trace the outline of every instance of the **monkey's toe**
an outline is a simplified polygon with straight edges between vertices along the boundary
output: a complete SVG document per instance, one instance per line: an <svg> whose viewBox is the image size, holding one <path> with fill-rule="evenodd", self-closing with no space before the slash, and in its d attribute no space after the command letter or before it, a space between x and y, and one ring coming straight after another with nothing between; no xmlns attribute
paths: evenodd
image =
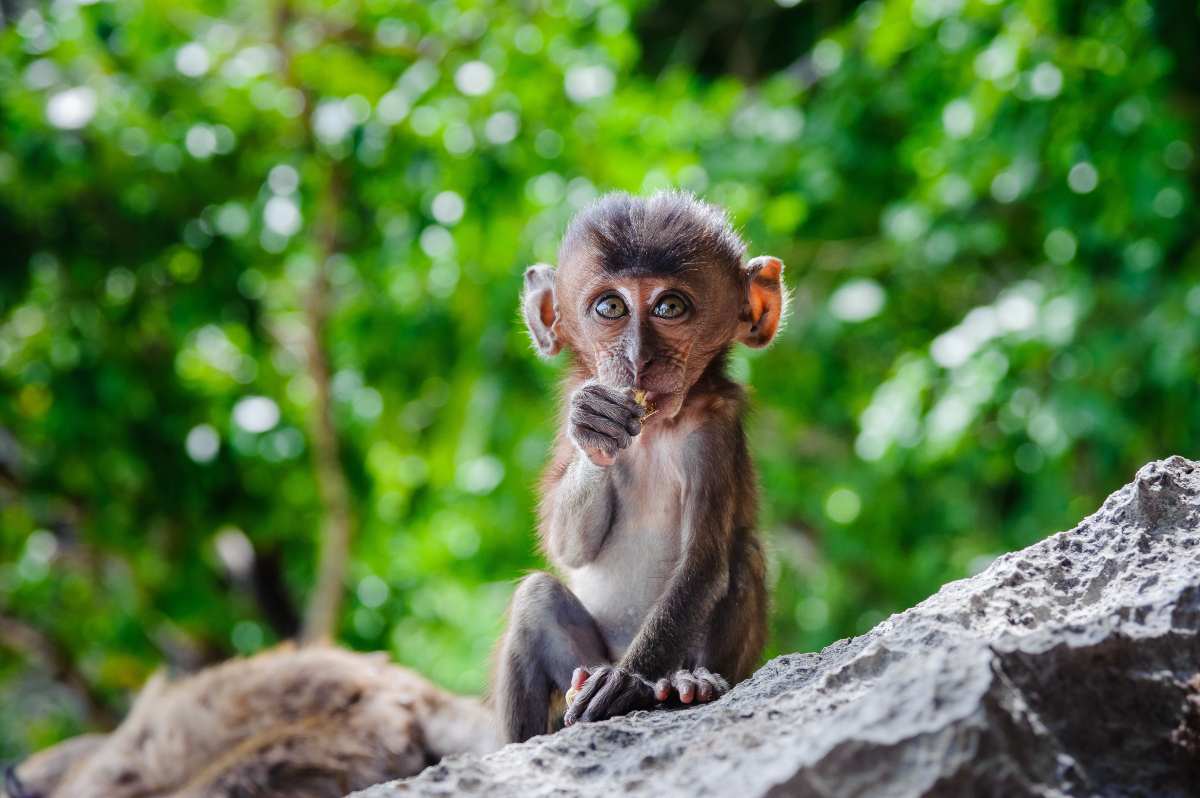
<svg viewBox="0 0 1200 798"><path fill-rule="evenodd" d="M682 670L676 673L672 678L672 684L680 701L685 704L691 704L695 699L699 690L699 680L695 678L690 671Z"/></svg>
<svg viewBox="0 0 1200 798"><path fill-rule="evenodd" d="M691 670L679 670L668 679L660 679L656 686L656 697L661 701L669 700L673 691L674 696L681 704L688 705L695 703L707 703L717 699L729 691L729 684L724 678L701 666Z"/></svg>

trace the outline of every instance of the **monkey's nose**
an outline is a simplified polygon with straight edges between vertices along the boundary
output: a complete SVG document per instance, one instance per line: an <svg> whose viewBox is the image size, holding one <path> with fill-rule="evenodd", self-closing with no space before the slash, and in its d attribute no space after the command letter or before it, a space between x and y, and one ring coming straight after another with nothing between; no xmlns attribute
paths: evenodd
<svg viewBox="0 0 1200 798"><path fill-rule="evenodd" d="M645 388L644 382L646 378L649 367L653 362L653 358L647 358L636 363L635 376L635 386L639 388Z"/></svg>

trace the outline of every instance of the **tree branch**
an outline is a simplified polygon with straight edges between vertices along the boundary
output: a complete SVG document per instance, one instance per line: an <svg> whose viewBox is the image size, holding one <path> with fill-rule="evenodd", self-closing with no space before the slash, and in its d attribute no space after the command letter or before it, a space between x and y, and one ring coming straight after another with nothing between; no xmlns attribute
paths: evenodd
<svg viewBox="0 0 1200 798"><path fill-rule="evenodd" d="M342 170L335 163L331 168L322 204L318 234L319 263L305 299L305 315L307 334L305 343L306 367L315 389L315 399L310 421L316 479L325 517L323 523L316 584L310 597L301 640L306 643L327 641L334 636L340 612L353 523L348 484L340 462L339 446L333 416L329 361L323 345L323 336L330 308L330 286L328 262L337 249L337 219L345 193L345 178Z"/></svg>
<svg viewBox="0 0 1200 798"><path fill-rule="evenodd" d="M339 248L338 218L345 199L347 178L343 167L334 160L329 166L328 177L318 201L317 232L317 268L303 298L305 327L303 346L305 367L316 392L309 423L315 477L323 511L315 585L310 595L300 638L302 643L328 642L335 636L341 609L353 522L349 486L340 462L340 449L333 417L329 358L324 346L324 334L332 303L329 274L329 261ZM317 154L312 115L316 97L298 79L286 34L294 15L290 0L281 0L275 13L273 37L282 58L282 72L287 83L305 96L304 134L305 148L309 154Z"/></svg>

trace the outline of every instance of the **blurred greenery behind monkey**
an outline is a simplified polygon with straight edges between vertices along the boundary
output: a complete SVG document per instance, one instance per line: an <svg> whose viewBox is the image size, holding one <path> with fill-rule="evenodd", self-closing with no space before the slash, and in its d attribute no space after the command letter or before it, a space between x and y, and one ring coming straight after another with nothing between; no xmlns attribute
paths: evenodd
<svg viewBox="0 0 1200 798"><path fill-rule="evenodd" d="M0 2L0 707L0 757L8 760L82 730L108 731L136 690L163 661L182 671L301 633L380 650L456 691L479 691L516 574L536 567L532 487L552 434L556 364L537 364L511 309L525 264L550 260L569 216L603 191L684 187L728 209L742 236L787 262L794 316L769 351L734 353L730 370L755 393L747 431L763 481L762 526L773 605L769 651L810 649L865 628L1002 552L1073 523L1149 458L1195 453L1200 429L1200 269L1196 193L1200 57L1195 2L911 0L806 3L434 2L214 2L31 3Z"/></svg>

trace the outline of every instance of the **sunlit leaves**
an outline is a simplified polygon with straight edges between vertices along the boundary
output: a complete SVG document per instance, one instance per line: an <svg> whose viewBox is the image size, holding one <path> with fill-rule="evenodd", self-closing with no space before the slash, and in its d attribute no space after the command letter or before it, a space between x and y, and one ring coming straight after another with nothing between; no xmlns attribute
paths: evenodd
<svg viewBox="0 0 1200 798"><path fill-rule="evenodd" d="M328 274L330 395L359 524L342 638L360 648L383 648L455 689L478 689L513 578L539 564L533 545L533 487L554 431L556 366L533 358L513 312L524 266L554 259L566 219L605 190L686 187L728 207L754 253L782 256L793 304L788 324L772 350L731 355L731 371L754 386L750 434L763 479L763 522L771 539L776 649L808 648L858 630L1005 550L1077 519L1144 460L1195 447L1200 430L1200 264L1195 246L1195 129L1178 110L1196 98L1161 41L1155 17L1170 10L1138 1L1085 4L1074 18L1049 2L863 2L762 83L639 72L639 51L671 43L636 41L637 12L614 2L293 4L190 2L31 6L0 37L0 212L6 268L0 286L0 446L0 604L48 626L105 696L118 696L184 643L222 654L257 650L278 634L235 575L249 554L282 563L282 582L297 600L308 591L319 519L307 424L318 388L309 371L305 292L320 267ZM71 731L71 721L13 728L0 719L0 753ZM31 678L15 665L0 675L3 704ZM41 716L70 717L62 700Z"/></svg>

